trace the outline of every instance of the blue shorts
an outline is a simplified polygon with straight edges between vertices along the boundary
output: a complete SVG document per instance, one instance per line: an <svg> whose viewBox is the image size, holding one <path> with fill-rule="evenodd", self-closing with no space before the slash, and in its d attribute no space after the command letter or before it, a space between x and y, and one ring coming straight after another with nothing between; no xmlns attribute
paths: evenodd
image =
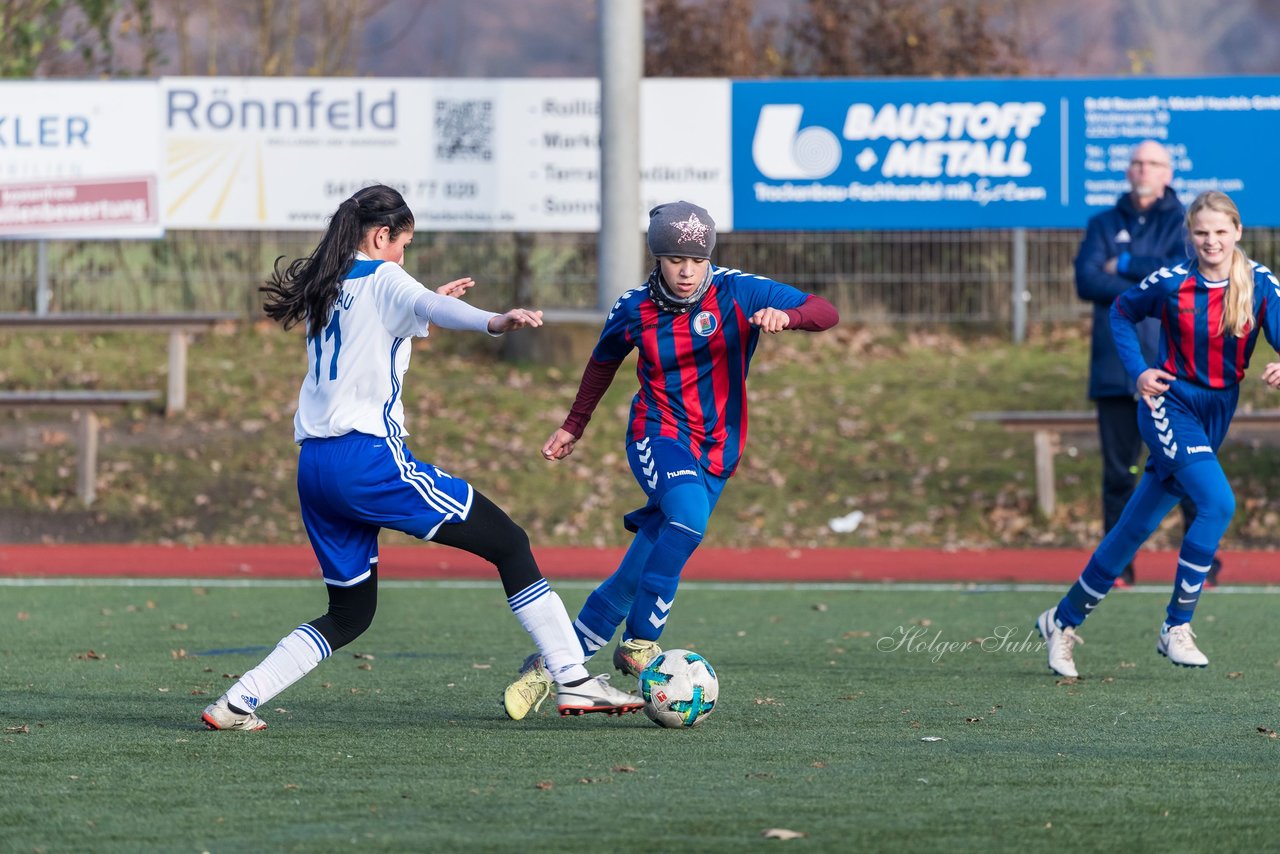
<svg viewBox="0 0 1280 854"><path fill-rule="evenodd" d="M627 458L633 474L648 497L648 503L643 507L624 516L624 527L634 533L647 524L654 526L660 525L664 517L659 505L668 491L680 485L697 484L707 491L708 513L712 512L728 478L713 475L704 470L685 445L673 439L658 437L647 437L627 446Z"/></svg>
<svg viewBox="0 0 1280 854"><path fill-rule="evenodd" d="M301 445L297 482L302 518L327 584L346 587L357 584L369 577L371 565L376 565L379 529L390 528L424 539L431 539L442 524L466 521L474 495L470 484L428 464L418 462L400 438L380 438L359 432L334 438L305 440Z"/></svg>
<svg viewBox="0 0 1280 854"><path fill-rule="evenodd" d="M1205 460L1216 460L1216 454L1226 436L1239 396L1239 386L1223 389L1211 389L1181 378L1172 383L1163 395L1155 399L1158 405L1153 411L1144 401L1139 401L1137 418L1140 434L1150 450L1145 469L1153 472L1163 481L1169 481L1182 467Z"/></svg>

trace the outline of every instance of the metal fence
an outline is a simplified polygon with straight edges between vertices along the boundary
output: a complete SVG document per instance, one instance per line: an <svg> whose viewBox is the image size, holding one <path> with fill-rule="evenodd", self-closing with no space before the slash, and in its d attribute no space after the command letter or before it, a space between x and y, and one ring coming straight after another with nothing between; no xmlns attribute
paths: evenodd
<svg viewBox="0 0 1280 854"><path fill-rule="evenodd" d="M1016 329L1019 324L1078 320L1088 313L1074 291L1072 263L1082 232L1078 230L924 230L839 232L735 232L719 235L716 262L765 275L832 299L848 319L859 322L976 324ZM277 257L298 258L314 248L320 233L172 231L155 241L0 241L0 312L34 311L43 299L49 312L240 312L248 319L260 317L260 287ZM593 309L596 304L596 235L588 234L422 232L416 234L405 260L408 271L430 285L468 274L481 284L473 299L489 307L524 304L550 309ZM1274 269L1280 229L1250 229L1244 243L1251 256ZM637 271L637 285L647 271Z"/></svg>

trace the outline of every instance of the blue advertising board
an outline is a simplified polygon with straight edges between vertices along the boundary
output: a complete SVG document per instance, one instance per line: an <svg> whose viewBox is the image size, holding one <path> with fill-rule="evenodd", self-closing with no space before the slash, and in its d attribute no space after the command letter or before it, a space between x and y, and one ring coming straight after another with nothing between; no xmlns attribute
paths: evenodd
<svg viewBox="0 0 1280 854"><path fill-rule="evenodd" d="M792 230L1049 227L1080 228L1091 215L1111 206L1128 187L1124 176L1132 148L1148 138L1168 146L1174 162L1174 187L1185 204L1204 189L1222 189L1236 200L1246 225L1280 226L1280 179L1274 155L1280 134L1280 77L1197 78L734 81L732 88L732 186L735 229Z"/></svg>

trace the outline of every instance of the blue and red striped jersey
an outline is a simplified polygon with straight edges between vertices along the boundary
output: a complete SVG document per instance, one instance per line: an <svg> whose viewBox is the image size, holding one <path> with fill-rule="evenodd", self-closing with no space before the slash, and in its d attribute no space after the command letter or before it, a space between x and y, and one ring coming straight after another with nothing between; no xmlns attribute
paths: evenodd
<svg viewBox="0 0 1280 854"><path fill-rule="evenodd" d="M1280 349L1280 284L1270 269L1251 261L1254 278L1253 299L1255 322L1243 338L1219 333L1228 288L1226 282L1206 282L1199 273L1197 261L1193 261L1157 271L1116 298L1111 310L1111 325L1116 345L1127 372L1134 378L1151 367L1158 367L1178 377L1209 388L1226 388L1241 382L1261 330L1273 348ZM1146 317L1159 318L1161 325L1159 353L1155 366L1147 364L1141 355L1135 324Z"/></svg>
<svg viewBox="0 0 1280 854"><path fill-rule="evenodd" d="M799 308L809 296L792 286L734 269L713 266L711 284L697 309L681 315L661 310L650 298L646 285L627 292L612 307L592 356L599 362L621 362L633 348L638 351L637 374L640 385L631 405L627 437L628 444L649 436L673 438L687 445L703 467L716 476L728 476L735 470L746 442L748 422L746 379L760 333L748 320L756 311L768 307L782 310Z"/></svg>

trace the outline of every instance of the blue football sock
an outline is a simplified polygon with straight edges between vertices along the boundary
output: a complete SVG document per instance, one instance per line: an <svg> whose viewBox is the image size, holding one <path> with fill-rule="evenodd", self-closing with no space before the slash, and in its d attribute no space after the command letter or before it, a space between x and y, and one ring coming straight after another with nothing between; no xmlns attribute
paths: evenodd
<svg viewBox="0 0 1280 854"><path fill-rule="evenodd" d="M617 570L588 596L574 623L574 628L586 658L590 658L594 653L609 643L618 627L624 620L633 602L642 572L654 547L655 533L642 528L635 536Z"/></svg>
<svg viewBox="0 0 1280 854"><path fill-rule="evenodd" d="M663 529L646 564L636 597L627 616L624 637L655 641L660 637L674 602L680 574L685 564L702 540L702 533L691 529L673 519Z"/></svg>
<svg viewBox="0 0 1280 854"><path fill-rule="evenodd" d="M1133 558L1139 548L1156 529L1164 517L1178 502L1178 498L1163 487L1155 476L1148 473L1141 478L1117 523L1099 544L1079 578L1059 603L1054 620L1061 627L1080 625L1113 587L1116 579Z"/></svg>
<svg viewBox="0 0 1280 854"><path fill-rule="evenodd" d="M1203 585L1221 539L1225 534L1235 510L1234 495L1220 465L1214 459L1184 467L1177 475L1179 483L1197 507L1196 517L1187 530L1180 551L1173 592L1167 610L1166 627L1190 622L1203 589Z"/></svg>
<svg viewBox="0 0 1280 854"><path fill-rule="evenodd" d="M1080 625L1105 597L1115 583L1116 577L1099 565L1095 554L1088 563L1085 570L1060 602L1055 615L1055 622L1061 627Z"/></svg>

